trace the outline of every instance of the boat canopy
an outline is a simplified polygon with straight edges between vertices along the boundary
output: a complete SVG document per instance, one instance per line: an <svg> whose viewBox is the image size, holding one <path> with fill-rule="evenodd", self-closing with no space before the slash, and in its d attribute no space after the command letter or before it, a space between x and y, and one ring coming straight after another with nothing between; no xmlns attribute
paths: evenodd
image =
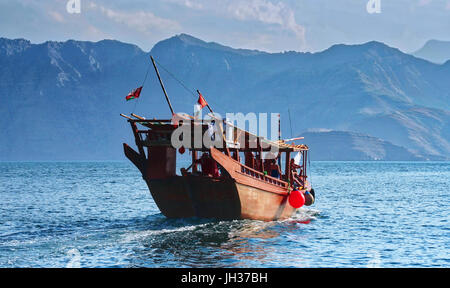
<svg viewBox="0 0 450 288"><path fill-rule="evenodd" d="M133 124L139 124L150 129L146 130L139 130L135 131L143 136L141 137L143 146L170 146L171 142L169 138L173 131L182 125L186 124L190 125L191 140L191 145L186 145L188 149L196 151L208 151L210 147L206 146L204 142L199 148L194 145L194 134L196 129L200 130L202 136L210 131L212 122L214 122L216 135L220 137L215 143L220 143L221 147L214 147L221 151L230 150L242 152L276 151L281 152L296 152L309 150L308 146L303 144L300 145L290 144L283 140L271 140L261 136L256 135L235 126L224 120L219 121L213 118L200 120L186 114L176 114L170 119L148 119L132 114L136 119L129 117L128 121ZM233 137L227 137L226 133L231 133ZM226 139L233 139L231 141Z"/></svg>

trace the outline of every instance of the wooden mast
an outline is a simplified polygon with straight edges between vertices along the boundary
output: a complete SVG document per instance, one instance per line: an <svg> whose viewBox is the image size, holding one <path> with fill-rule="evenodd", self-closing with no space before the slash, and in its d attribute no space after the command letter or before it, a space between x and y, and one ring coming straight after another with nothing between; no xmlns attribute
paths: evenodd
<svg viewBox="0 0 450 288"><path fill-rule="evenodd" d="M150 57L151 59L155 70L160 83L161 87L163 91L167 102L171 111L172 115L174 115L175 114L168 96L161 78L155 62L153 57L151 55Z"/></svg>

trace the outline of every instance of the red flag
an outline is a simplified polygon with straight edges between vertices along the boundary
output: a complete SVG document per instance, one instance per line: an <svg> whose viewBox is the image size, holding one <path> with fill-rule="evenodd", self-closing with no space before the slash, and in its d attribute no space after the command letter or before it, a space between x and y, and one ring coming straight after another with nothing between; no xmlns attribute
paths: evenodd
<svg viewBox="0 0 450 288"><path fill-rule="evenodd" d="M135 89L130 92L126 97L126 101L137 98L139 98L142 88L142 86L140 87Z"/></svg>
<svg viewBox="0 0 450 288"><path fill-rule="evenodd" d="M202 107L200 107L201 109L208 105L208 104L200 92L198 92L199 96L197 103L198 101L198 104Z"/></svg>

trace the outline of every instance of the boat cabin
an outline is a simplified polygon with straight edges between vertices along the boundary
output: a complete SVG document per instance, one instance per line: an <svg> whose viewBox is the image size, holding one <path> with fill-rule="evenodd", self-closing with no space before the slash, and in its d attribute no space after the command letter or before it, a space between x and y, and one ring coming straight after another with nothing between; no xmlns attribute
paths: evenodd
<svg viewBox="0 0 450 288"><path fill-rule="evenodd" d="M200 176L216 178L231 177L225 168L214 159L211 150L221 153L240 166L240 172L254 178L255 180L267 182L282 187L306 187L307 171L308 146L289 144L282 140L272 141L252 134L247 131L235 127L223 120L217 126L217 119L199 120L184 115L167 119L147 119L133 114L137 119L128 119L133 131L139 152L152 162L150 171L146 171L148 177L153 179L176 176L177 152L183 154L188 150L191 156L191 164L180 169L181 176ZM174 147L172 140L172 134L183 125L187 125L187 129L181 138L186 137L186 132L191 136L189 142L184 141L184 146ZM201 142L200 146L196 138L205 136L211 129L212 121L218 128L215 134L210 135L214 140L215 146L207 146L208 143ZM232 143L226 140L225 131L232 131L235 137ZM195 135L196 129L202 133ZM290 157L297 156L298 161Z"/></svg>

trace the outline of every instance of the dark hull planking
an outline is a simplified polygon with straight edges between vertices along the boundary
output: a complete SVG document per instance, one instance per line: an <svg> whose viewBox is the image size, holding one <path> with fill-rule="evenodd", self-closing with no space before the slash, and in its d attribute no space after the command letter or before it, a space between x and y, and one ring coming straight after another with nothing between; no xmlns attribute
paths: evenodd
<svg viewBox="0 0 450 288"><path fill-rule="evenodd" d="M146 181L150 190L152 197L163 215L169 218L185 218L194 217L224 219L248 219L268 221L285 219L291 217L296 210L287 203L288 195L283 195L266 191L253 187L237 183L232 179L217 179L201 176L177 176L166 179L158 179Z"/></svg>

